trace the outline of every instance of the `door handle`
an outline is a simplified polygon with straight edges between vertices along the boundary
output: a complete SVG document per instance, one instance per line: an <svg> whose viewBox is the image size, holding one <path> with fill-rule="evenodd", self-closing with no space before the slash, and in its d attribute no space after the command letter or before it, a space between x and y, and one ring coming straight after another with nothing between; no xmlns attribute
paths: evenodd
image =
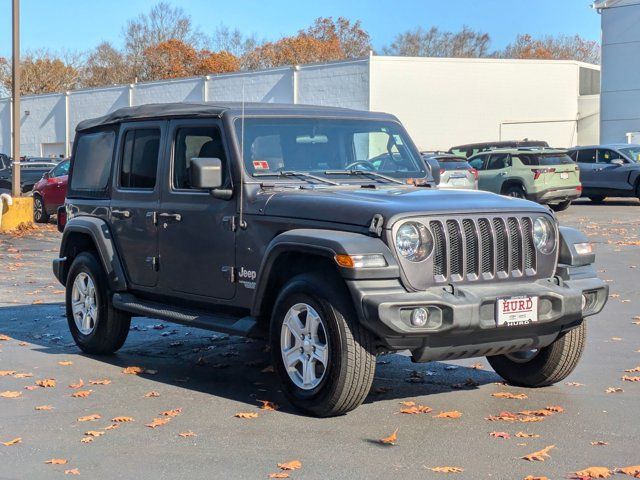
<svg viewBox="0 0 640 480"><path fill-rule="evenodd" d="M508 174L506 172L502 172L498 175L502 176L506 176Z"/></svg>
<svg viewBox="0 0 640 480"><path fill-rule="evenodd" d="M114 209L111 211L111 215L116 218L124 218L126 219L131 217L131 212L128 210L118 210Z"/></svg>
<svg viewBox="0 0 640 480"><path fill-rule="evenodd" d="M176 222L181 222L182 218L181 214L163 212L165 213L161 213L157 216L161 219L166 220L172 220Z"/></svg>

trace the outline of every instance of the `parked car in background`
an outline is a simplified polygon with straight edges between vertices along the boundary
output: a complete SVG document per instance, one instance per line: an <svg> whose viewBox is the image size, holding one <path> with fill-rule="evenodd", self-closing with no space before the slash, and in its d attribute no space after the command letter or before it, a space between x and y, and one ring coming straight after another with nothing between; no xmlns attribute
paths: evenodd
<svg viewBox="0 0 640 480"><path fill-rule="evenodd" d="M529 148L495 150L475 155L469 159L469 164L479 172L479 189L519 198L524 198L548 205L555 211L566 210L573 200L581 196L582 188L579 177L579 167L567 154L564 150Z"/></svg>
<svg viewBox="0 0 640 480"><path fill-rule="evenodd" d="M33 159L26 159L21 161L20 168L20 174L21 192L26 193L31 191L36 183L41 179L43 175L59 164L57 161L36 161ZM11 191L12 187L12 176L13 162L10 165L0 170L0 190L6 190Z"/></svg>
<svg viewBox="0 0 640 480"><path fill-rule="evenodd" d="M542 141L523 139L525 140L498 141L492 142L483 142L456 146L449 149L448 153L454 154L468 158L479 153L491 150L509 148L531 147L548 148L549 146L546 141Z"/></svg>
<svg viewBox="0 0 640 480"><path fill-rule="evenodd" d="M56 213L58 207L64 204L67 188L68 173L70 164L70 160L65 160L43 175L41 179L36 183L33 189L34 207L34 221L40 223L45 223L49 221L50 215Z"/></svg>
<svg viewBox="0 0 640 480"><path fill-rule="evenodd" d="M422 152L425 159L438 161L439 169L439 179L438 187L445 189L478 189L478 172L475 168L471 167L465 158L459 156L446 153L436 153Z"/></svg>
<svg viewBox="0 0 640 480"><path fill-rule="evenodd" d="M623 197L640 197L640 144L611 144L607 145L576 147L569 150L568 154L580 167L580 177L583 188L583 196L590 198L593 202L600 203L608 196Z"/></svg>

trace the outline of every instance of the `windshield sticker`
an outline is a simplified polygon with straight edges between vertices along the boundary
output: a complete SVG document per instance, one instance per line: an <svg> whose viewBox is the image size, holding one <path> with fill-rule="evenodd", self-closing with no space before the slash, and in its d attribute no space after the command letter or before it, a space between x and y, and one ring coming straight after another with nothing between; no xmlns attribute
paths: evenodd
<svg viewBox="0 0 640 480"><path fill-rule="evenodd" d="M265 160L255 160L252 162L255 170L269 170L270 168L268 162Z"/></svg>

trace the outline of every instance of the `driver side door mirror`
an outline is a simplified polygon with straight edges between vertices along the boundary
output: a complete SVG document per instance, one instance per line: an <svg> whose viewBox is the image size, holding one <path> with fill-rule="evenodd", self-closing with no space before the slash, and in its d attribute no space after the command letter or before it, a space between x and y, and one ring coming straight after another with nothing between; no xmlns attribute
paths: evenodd
<svg viewBox="0 0 640 480"><path fill-rule="evenodd" d="M192 187L199 189L209 190L214 197L227 200L231 198L233 193L231 189L222 189L224 181L223 176L223 162L218 158L201 157L191 158L190 169L190 180Z"/></svg>
<svg viewBox="0 0 640 480"><path fill-rule="evenodd" d="M621 166L625 164L624 160L620 159L612 159L610 163L615 166Z"/></svg>

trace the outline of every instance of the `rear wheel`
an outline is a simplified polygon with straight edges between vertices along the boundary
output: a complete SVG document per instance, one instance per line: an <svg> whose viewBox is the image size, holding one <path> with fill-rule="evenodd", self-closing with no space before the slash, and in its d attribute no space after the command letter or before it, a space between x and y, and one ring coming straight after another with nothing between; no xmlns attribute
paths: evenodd
<svg viewBox="0 0 640 480"><path fill-rule="evenodd" d="M35 223L48 223L49 219L49 216L46 211L43 198L39 195L34 195L33 199L34 219Z"/></svg>
<svg viewBox="0 0 640 480"><path fill-rule="evenodd" d="M491 356L486 358L496 372L512 385L527 387L540 387L552 385L566 378L576 367L583 352L586 340L586 324L584 320L581 325L560 335L553 343L546 347L503 355Z"/></svg>
<svg viewBox="0 0 640 480"><path fill-rule="evenodd" d="M552 204L550 205L551 209L557 212L564 211L568 209L571 204L571 200L569 200L556 204Z"/></svg>
<svg viewBox="0 0 640 480"><path fill-rule="evenodd" d="M95 255L89 252L82 252L75 258L70 268L66 283L66 313L70 330L74 340L80 349L89 354L110 354L121 348L128 335L130 323L130 314L114 309L110 297L107 280L104 270Z"/></svg>
<svg viewBox="0 0 640 480"><path fill-rule="evenodd" d="M589 198L591 201L592 202L598 204L602 203L606 197L601 195L595 195L593 196L589 196Z"/></svg>
<svg viewBox="0 0 640 480"><path fill-rule="evenodd" d="M507 187L502 195L518 198L526 199L526 195L524 189L520 186L516 185L512 185L514 186Z"/></svg>
<svg viewBox="0 0 640 480"><path fill-rule="evenodd" d="M271 322L270 337L274 368L280 377L284 387L283 391L292 404L304 412L321 417L342 415L354 409L364 401L372 384L375 368L375 351L371 335L358 321L350 299L346 292L318 274L303 274L295 277L283 288L276 301Z"/></svg>

